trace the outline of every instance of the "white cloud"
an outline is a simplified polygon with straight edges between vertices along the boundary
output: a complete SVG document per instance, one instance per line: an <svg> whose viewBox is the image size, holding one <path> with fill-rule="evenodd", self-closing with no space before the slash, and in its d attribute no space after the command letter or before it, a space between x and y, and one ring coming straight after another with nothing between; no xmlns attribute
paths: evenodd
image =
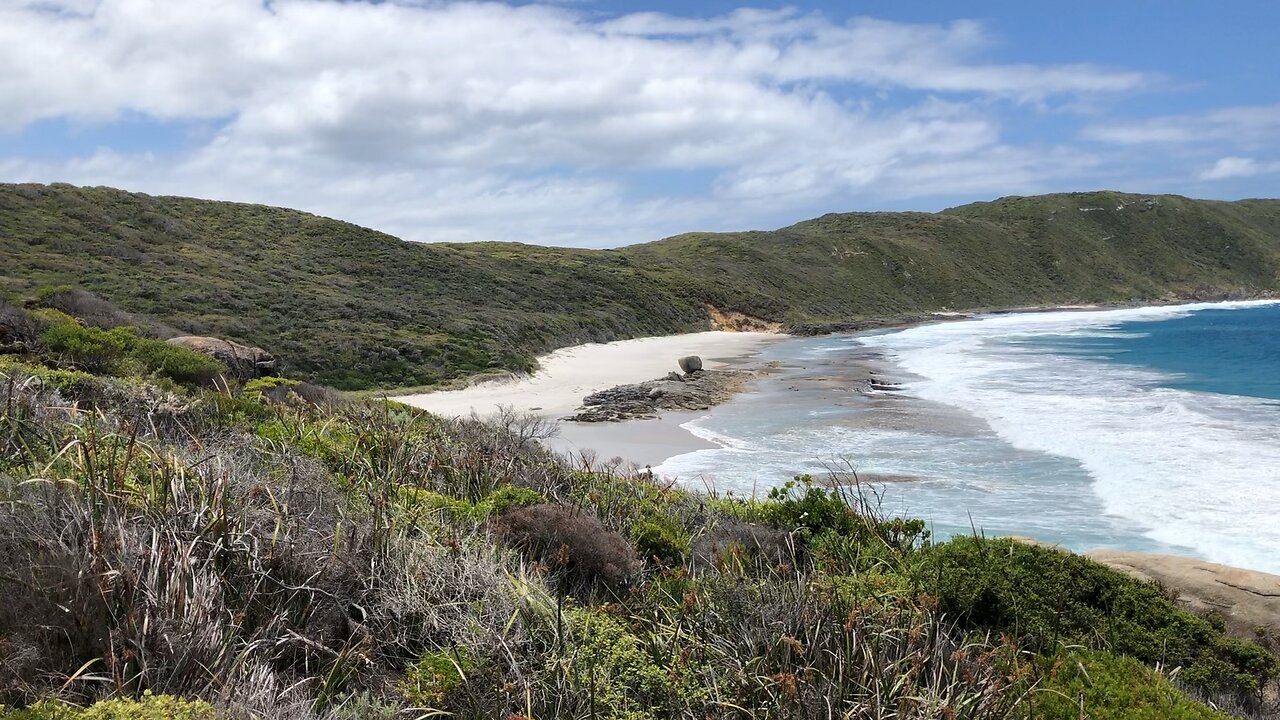
<svg viewBox="0 0 1280 720"><path fill-rule="evenodd" d="M1280 161L1270 162L1260 162L1254 158L1242 157L1222 157L1213 166L1200 174L1200 180L1218 180L1249 177L1280 172Z"/></svg>
<svg viewBox="0 0 1280 720"><path fill-rule="evenodd" d="M1079 170L1086 162L1037 162L1036 157L1065 157L1053 148L1022 149L1006 146L988 100L1023 102L1132 90L1151 80L1139 73L1079 65L1039 66L983 62L992 41L980 24L919 25L859 19L841 23L793 10L741 10L710 21L644 13L601 22L567 8L468 3L373 3L312 0L65 0L0 4L0 130L16 131L38 120L62 117L93 124L124 116L218 123L212 138L179 156L122 155L107 149L81 159L36 162L14 157L0 165L4 179L64 180L117 185L141 190L284 204L346 218L416 239L496 238L590 244L640 240L694 226L734 226L761 216L763 204L776 213L894 189L905 196L940 191L935 178L964 176L964 186L991 186L1015 179L1043 181ZM715 179L694 196L636 200L627 172L705 173ZM897 106L876 98L878 91L903 89L936 96ZM867 98L849 100L850 87Z"/></svg>
<svg viewBox="0 0 1280 720"><path fill-rule="evenodd" d="M1173 144L1189 145L1215 143L1225 143L1246 147L1261 147L1274 145L1280 138L1280 104L1221 108L1203 112L1165 116L1127 122L1111 122L1086 127L1082 134L1086 138L1120 145Z"/></svg>

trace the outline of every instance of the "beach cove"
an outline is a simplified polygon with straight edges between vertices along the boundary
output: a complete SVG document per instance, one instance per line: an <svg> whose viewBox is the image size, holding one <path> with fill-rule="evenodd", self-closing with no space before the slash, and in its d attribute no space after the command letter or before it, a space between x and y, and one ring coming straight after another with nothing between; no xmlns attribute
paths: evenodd
<svg viewBox="0 0 1280 720"><path fill-rule="evenodd" d="M804 338L759 334L705 333L571 348L545 359L546 371L523 380L407 399L410 403L448 414L486 413L501 403L528 410L544 406L561 417L580 396L611 385L642 381L665 374L682 354L702 354L710 367L769 368L730 402L702 413L664 413L660 419L618 423L563 423L552 449L601 461L619 458L689 486L746 495L763 492L798 474L856 476L875 490L887 512L926 519L938 537L970 533L1025 535L1080 551L1101 547L1179 554L1275 572L1268 548L1280 547L1266 520L1280 501L1280 460L1265 439L1278 433L1273 400L1177 386L1176 373L1103 362L1082 343L1123 340L1143 329L1114 330L1121 323L1154 328L1161 322L1209 313L1258 312L1275 305L1258 302L1001 314L864 333Z"/></svg>

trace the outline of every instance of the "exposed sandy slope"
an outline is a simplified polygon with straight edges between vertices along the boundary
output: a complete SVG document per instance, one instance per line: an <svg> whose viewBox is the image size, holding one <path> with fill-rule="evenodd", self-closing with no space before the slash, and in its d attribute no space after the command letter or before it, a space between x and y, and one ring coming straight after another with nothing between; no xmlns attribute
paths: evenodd
<svg viewBox="0 0 1280 720"><path fill-rule="evenodd" d="M699 333L627 340L604 344L588 344L564 348L539 358L540 369L531 376L485 382L463 389L397 397L396 400L446 416L465 416L474 411L481 415L492 414L500 406L510 406L518 411L530 411L556 418L572 413L585 395L622 384L644 382L678 370L677 358L687 355L700 355L707 367L713 369L724 365L719 360L740 357L787 336L772 333L711 331Z"/></svg>

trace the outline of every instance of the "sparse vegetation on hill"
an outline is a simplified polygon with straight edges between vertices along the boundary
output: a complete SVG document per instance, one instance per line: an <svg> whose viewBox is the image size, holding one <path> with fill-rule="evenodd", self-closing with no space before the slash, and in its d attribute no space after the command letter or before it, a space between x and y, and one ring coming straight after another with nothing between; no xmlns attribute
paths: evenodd
<svg viewBox="0 0 1280 720"><path fill-rule="evenodd" d="M1255 642L1227 637L1218 623L1181 611L1163 592L1078 556L1003 540L966 537L933 544L921 521L883 516L858 488L799 479L761 499L703 496L603 465L557 459L538 444L545 427L535 419L447 420L391 402L356 402L301 382L264 377L211 389L140 365L108 375L87 373L48 347L7 355L0 364L0 635L0 716L8 720L113 720L117 718L623 718L918 718L1074 720L1079 717L1222 719L1206 700L1247 719L1272 716L1280 659Z"/></svg>
<svg viewBox="0 0 1280 720"><path fill-rule="evenodd" d="M853 213L829 215L771 232L691 234L615 250L573 250L502 243L412 244L364 228L291 210L66 186L6 185L0 187L0 288L16 301L59 306L69 300L40 289L70 286L98 294L111 307L77 315L93 326L126 322L157 338L180 333L223 337L263 348L282 359L283 373L346 389L434 384L477 372L530 369L537 354L569 344L707 329L713 317L752 318L810 331L836 323L958 310L1044 303L1095 302L1252 295L1280 291L1280 200L1220 202L1103 192L1002 199L934 213Z"/></svg>

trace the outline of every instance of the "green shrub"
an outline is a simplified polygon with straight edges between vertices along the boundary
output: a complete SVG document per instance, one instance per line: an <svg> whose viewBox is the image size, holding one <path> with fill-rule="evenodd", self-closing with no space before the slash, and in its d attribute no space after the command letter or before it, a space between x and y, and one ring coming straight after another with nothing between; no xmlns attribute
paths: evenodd
<svg viewBox="0 0 1280 720"><path fill-rule="evenodd" d="M61 323L51 326L41 334L40 339L47 351L65 364L93 373L109 374L113 372L137 339L131 330L126 328L114 328L110 330L83 326L73 323Z"/></svg>
<svg viewBox="0 0 1280 720"><path fill-rule="evenodd" d="M405 485L397 488L395 499L398 517L405 521L411 521L421 516L424 511L439 513L452 522L471 523L478 524L512 509L547 502L544 496L528 488L510 485L499 487L475 503L416 486Z"/></svg>
<svg viewBox="0 0 1280 720"><path fill-rule="evenodd" d="M462 684L466 679L466 674L474 663L463 649L454 652L434 651L422 655L417 662L407 668L405 678L400 684L400 688L406 698L416 707L437 707L444 703L447 695Z"/></svg>
<svg viewBox="0 0 1280 720"><path fill-rule="evenodd" d="M75 290L74 286L67 284L58 284L54 285L44 285L35 289L34 296L37 301L42 303L53 297L62 294L71 292Z"/></svg>
<svg viewBox="0 0 1280 720"><path fill-rule="evenodd" d="M584 695L591 694L595 699L601 716L622 720L644 720L661 716L661 709L672 707L679 691L672 683L671 674L646 653L639 639L620 621L602 613L581 609L571 609L565 616L568 663L557 662L551 672L563 672L570 686Z"/></svg>
<svg viewBox="0 0 1280 720"><path fill-rule="evenodd" d="M0 705L0 717L4 720L215 720L216 714L213 707L204 701L183 699L168 695L152 695L148 693L139 699L113 699L100 701L87 708L80 708L49 700L43 701L23 710L6 710Z"/></svg>
<svg viewBox="0 0 1280 720"><path fill-rule="evenodd" d="M75 397L83 393L96 382L102 382L90 374L78 370L53 369L21 362L9 357L0 358L0 374L16 377L34 377L56 390L65 397Z"/></svg>
<svg viewBox="0 0 1280 720"><path fill-rule="evenodd" d="M332 469L343 468L358 451L358 439L351 427L335 418L322 422L303 416L278 413L274 417L258 424L255 428L255 434L266 439L291 445L303 454L319 460ZM251 397L244 397L244 401L262 406Z"/></svg>
<svg viewBox="0 0 1280 720"><path fill-rule="evenodd" d="M664 565L673 566L679 565L690 546L690 538L678 521L670 516L652 516L640 520L631 526L629 534L639 556L646 560L655 560Z"/></svg>
<svg viewBox="0 0 1280 720"><path fill-rule="evenodd" d="M1056 647L1061 643L1079 644L1135 657L1147 663L1182 668L1181 679L1203 689L1253 693L1277 673L1277 660L1256 644L1229 638L1210 622L1178 608L1157 586L1135 580L1082 556L1006 539L959 537L929 549L920 586L936 593L942 611L972 627L1029 637L1042 648Z"/></svg>
<svg viewBox="0 0 1280 720"><path fill-rule="evenodd" d="M1076 720L1081 717L1097 720L1227 720L1228 716L1191 699L1161 674L1143 665L1135 659L1104 652L1072 651L1059 658L1031 693L1029 716L1041 720Z"/></svg>
<svg viewBox="0 0 1280 720"><path fill-rule="evenodd" d="M477 511L476 506L466 501L413 485L402 485L397 487L394 497L395 517L400 524L412 524L424 517L438 517L453 523L476 523L483 519Z"/></svg>
<svg viewBox="0 0 1280 720"><path fill-rule="evenodd" d="M243 394L253 397L259 401L267 399L278 402L282 402L285 395L301 381L272 376L265 376L251 379L244 384Z"/></svg>
<svg viewBox="0 0 1280 720"><path fill-rule="evenodd" d="M51 328L58 325L69 324L79 324L75 318L59 310L50 308L37 308L29 312L30 317L35 321L41 331Z"/></svg>
<svg viewBox="0 0 1280 720"><path fill-rule="evenodd" d="M841 574L883 565L894 566L927 541L929 534L922 520L879 516L868 507L855 489L842 486L834 488L821 488L811 476L804 475L771 490L765 500L718 501L717 507L743 520L761 522L793 533L801 547L813 557L824 571Z"/></svg>
<svg viewBox="0 0 1280 720"><path fill-rule="evenodd" d="M507 485L495 489L483 498L476 506L484 517L500 515L511 509L544 503L548 500L541 494L529 488L513 485Z"/></svg>
<svg viewBox="0 0 1280 720"><path fill-rule="evenodd" d="M129 355L148 371L183 385L206 385L227 372L226 367L216 359L206 354L180 346L171 345L163 341L145 338L136 340Z"/></svg>

